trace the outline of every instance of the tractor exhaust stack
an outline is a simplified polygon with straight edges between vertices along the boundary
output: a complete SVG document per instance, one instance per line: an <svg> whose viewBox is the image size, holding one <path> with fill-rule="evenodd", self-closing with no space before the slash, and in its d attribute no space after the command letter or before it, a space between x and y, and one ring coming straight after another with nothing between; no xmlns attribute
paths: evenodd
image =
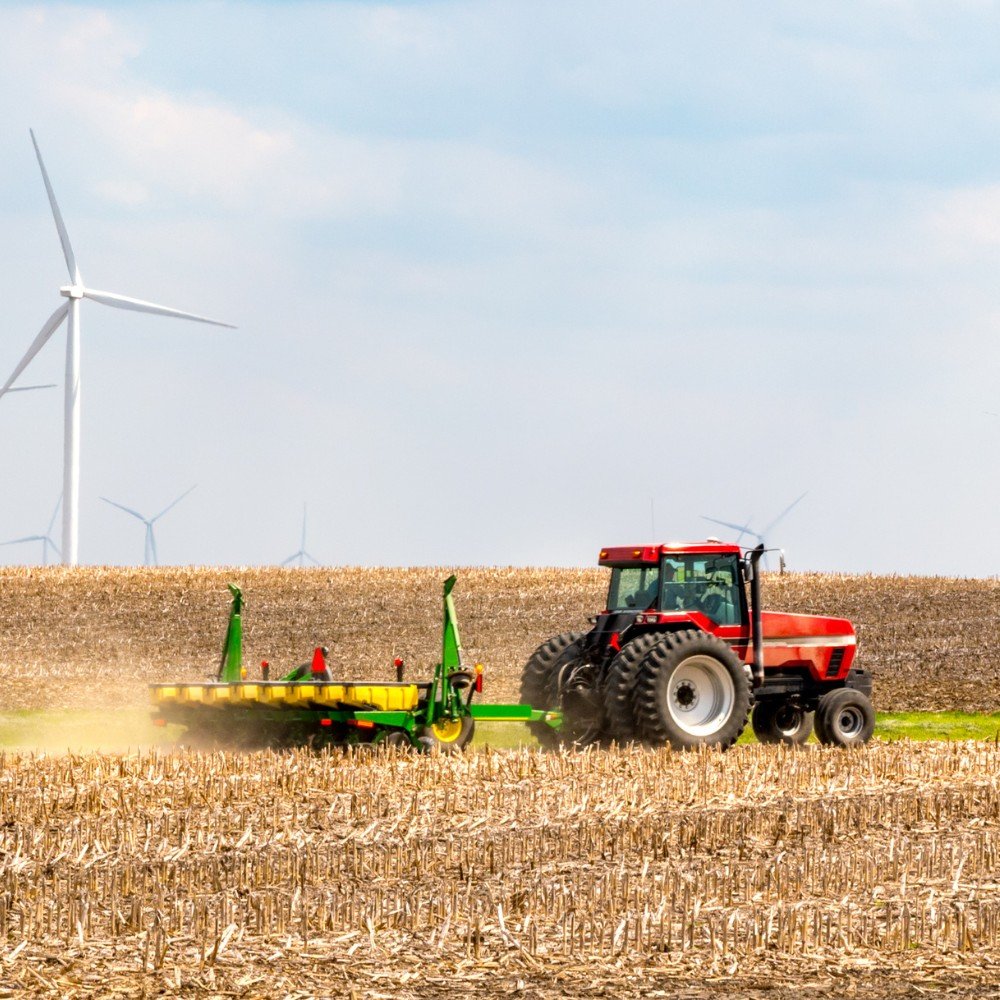
<svg viewBox="0 0 1000 1000"><path fill-rule="evenodd" d="M764 552L764 546L762 542L748 554L747 567L749 571L751 596L751 632L753 652L753 686L756 690L764 684L763 642L759 562Z"/></svg>

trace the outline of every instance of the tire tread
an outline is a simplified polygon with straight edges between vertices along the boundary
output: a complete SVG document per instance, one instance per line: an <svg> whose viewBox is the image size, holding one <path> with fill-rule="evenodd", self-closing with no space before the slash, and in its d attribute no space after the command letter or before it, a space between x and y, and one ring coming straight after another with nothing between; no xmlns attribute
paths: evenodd
<svg viewBox="0 0 1000 1000"><path fill-rule="evenodd" d="M733 745L746 726L753 698L749 681L739 660L728 645L711 634L695 630L686 630L665 635L647 654L641 662L635 692L636 725L644 738L657 745L670 745L678 750L700 745L710 745L725 749ZM733 676L736 690L732 716L721 728L717 739L692 738L672 731L661 709L660 676L695 652L706 653L714 656L727 666Z"/></svg>

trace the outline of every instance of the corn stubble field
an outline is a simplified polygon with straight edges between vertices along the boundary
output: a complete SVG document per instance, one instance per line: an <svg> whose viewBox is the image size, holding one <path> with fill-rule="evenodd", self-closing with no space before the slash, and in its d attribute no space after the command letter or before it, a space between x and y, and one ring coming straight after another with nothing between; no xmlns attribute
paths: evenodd
<svg viewBox="0 0 1000 1000"><path fill-rule="evenodd" d="M0 994L244 996L651 996L995 995L1000 977L1000 746L988 744L874 744L863 750L740 746L725 754L616 749L567 754L479 747L459 758L390 753L213 753L146 749L125 754L4 752L0 757ZM142 703L148 681L203 677L214 669L226 618L228 578L245 588L248 657L292 667L325 641L345 675L389 678L392 655L404 655L414 677L437 656L442 570L39 570L5 569L0 614L0 664L5 708L92 707L115 708ZM1000 592L997 581L790 575L766 579L768 607L842 614L859 625L861 662L875 670L877 708L997 710L999 655L994 651ZM466 570L455 595L467 654L487 664L487 697L513 699L521 662L544 637L582 624L602 603L603 577L592 571Z"/></svg>

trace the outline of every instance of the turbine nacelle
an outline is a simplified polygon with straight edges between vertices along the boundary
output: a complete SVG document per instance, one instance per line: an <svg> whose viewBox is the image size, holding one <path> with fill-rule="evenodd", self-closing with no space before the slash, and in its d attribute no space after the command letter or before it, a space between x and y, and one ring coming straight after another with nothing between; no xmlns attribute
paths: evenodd
<svg viewBox="0 0 1000 1000"><path fill-rule="evenodd" d="M73 299L82 299L86 294L85 288L79 284L63 286L59 289L61 296Z"/></svg>

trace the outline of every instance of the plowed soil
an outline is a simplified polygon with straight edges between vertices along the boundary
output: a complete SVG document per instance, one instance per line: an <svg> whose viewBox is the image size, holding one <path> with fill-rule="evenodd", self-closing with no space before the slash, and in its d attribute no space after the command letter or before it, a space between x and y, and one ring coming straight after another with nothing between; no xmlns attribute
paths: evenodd
<svg viewBox="0 0 1000 1000"><path fill-rule="evenodd" d="M106 707L143 704L149 682L204 679L216 672L229 604L227 581L243 587L246 660L253 676L262 658L272 663L272 678L309 659L315 645L328 645L337 674L359 679L393 678L392 658L404 657L410 677L421 678L440 655L441 583L451 570L437 568L233 569L1 568L0 573L0 708ZM953 710L991 712L1000 711L1000 580L790 574L765 576L764 603L770 609L844 616L854 622L859 636L858 664L875 672L877 708L884 711ZM487 692L492 701L516 699L521 665L536 646L554 634L586 627L587 618L603 608L607 576L601 570L461 568L455 594L466 657L486 664Z"/></svg>

